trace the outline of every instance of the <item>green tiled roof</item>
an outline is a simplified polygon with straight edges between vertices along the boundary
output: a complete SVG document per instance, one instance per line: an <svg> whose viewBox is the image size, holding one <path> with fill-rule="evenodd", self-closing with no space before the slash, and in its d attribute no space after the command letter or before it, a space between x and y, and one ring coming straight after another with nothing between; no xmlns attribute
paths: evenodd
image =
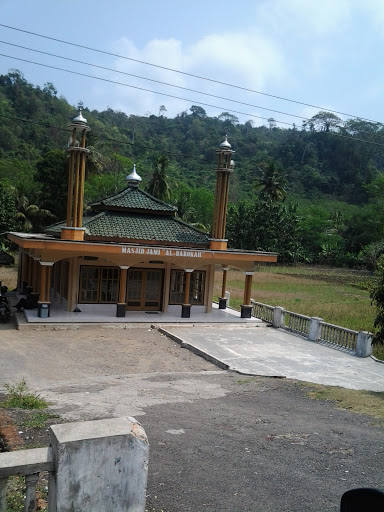
<svg viewBox="0 0 384 512"><path fill-rule="evenodd" d="M152 196L146 192L134 186L128 186L127 188L115 195L104 199L98 202L93 203L90 205L93 210L108 209L108 207L129 209L130 210L141 210L163 212L173 212L177 211L177 208L171 205L167 204Z"/></svg>
<svg viewBox="0 0 384 512"><path fill-rule="evenodd" d="M86 228L85 235L85 240L89 237L99 237L107 241L111 239L118 241L118 239L131 240L140 240L155 241L162 244L171 243L199 245L209 246L208 234L204 233L173 217L165 215L150 215L112 211L104 211L94 215L84 216L83 221L83 227ZM59 223L47 228L47 233L57 235L66 223Z"/></svg>

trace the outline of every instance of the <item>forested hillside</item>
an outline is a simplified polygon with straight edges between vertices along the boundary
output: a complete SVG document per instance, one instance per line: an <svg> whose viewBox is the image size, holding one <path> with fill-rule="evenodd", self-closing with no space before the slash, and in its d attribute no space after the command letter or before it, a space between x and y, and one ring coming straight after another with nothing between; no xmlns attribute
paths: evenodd
<svg viewBox="0 0 384 512"><path fill-rule="evenodd" d="M226 132L235 152L235 172L231 175L228 232L231 245L246 249L276 250L281 254L281 260L319 262L336 265L375 268L377 256L382 252L384 236L384 127L380 124L354 119L344 122L332 113L321 112L301 125L286 129L278 128L272 118L265 126L255 127L251 120L242 124L228 111L213 118L207 116L203 108L195 105L171 119L164 116L167 106L159 105L159 114L144 117L108 110L101 112L89 110L85 103L84 114L92 130L89 134L87 144L91 151L87 166L86 200L91 201L116 192L124 187L124 177L131 172L134 161L145 188L153 191L156 180L163 185L162 198L178 205L180 218L209 230L212 216L215 175L215 150ZM65 216L67 158L65 149L69 134L64 129L78 111L68 103L49 82L42 89L27 82L19 71L0 76L0 233L9 229L40 230L46 225Z"/></svg>

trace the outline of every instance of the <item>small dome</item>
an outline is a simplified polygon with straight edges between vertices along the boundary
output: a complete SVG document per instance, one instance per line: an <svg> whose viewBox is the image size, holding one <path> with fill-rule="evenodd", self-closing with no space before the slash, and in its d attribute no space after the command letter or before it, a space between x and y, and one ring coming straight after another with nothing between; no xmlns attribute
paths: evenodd
<svg viewBox="0 0 384 512"><path fill-rule="evenodd" d="M235 166L235 161L233 160L231 160L230 165L231 168L234 168Z"/></svg>
<svg viewBox="0 0 384 512"><path fill-rule="evenodd" d="M133 170L131 174L126 177L126 180L127 184L139 184L142 180L142 178L137 174L136 169L136 164L134 164Z"/></svg>
<svg viewBox="0 0 384 512"><path fill-rule="evenodd" d="M226 134L225 139L219 146L220 148L227 149L231 149L231 145L228 141L228 134L227 136Z"/></svg>
<svg viewBox="0 0 384 512"><path fill-rule="evenodd" d="M78 116L73 119L73 122L76 123L81 123L86 124L87 122L87 120L82 116L82 112L80 108Z"/></svg>

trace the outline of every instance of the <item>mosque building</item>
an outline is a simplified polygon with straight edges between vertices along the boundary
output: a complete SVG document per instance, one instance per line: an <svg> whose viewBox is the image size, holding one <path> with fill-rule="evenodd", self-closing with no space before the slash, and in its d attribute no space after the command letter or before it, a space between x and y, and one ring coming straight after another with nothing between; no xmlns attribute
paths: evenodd
<svg viewBox="0 0 384 512"><path fill-rule="evenodd" d="M22 290L29 286L38 297L38 317L52 317L59 309L73 312L73 322L77 321L79 312L91 310L115 317L126 317L127 322L131 311L175 312L184 318L193 318L194 311L211 313L215 272L222 272L222 289L219 307L224 310L228 304L225 295L227 270L233 268L242 271L244 276L244 290L241 317L250 319L252 277L256 266L262 262L277 262L277 253L229 249L225 238L229 180L234 168L233 151L227 137L216 150L216 183L214 213L210 236L177 218L177 208L159 200L140 188L141 178L134 167L126 179L126 187L118 193L89 205L88 213L84 215L84 189L86 160L89 151L86 147L86 134L90 129L81 111L68 126L71 136L68 149L69 155L67 220L48 227L44 234L10 232L7 237L19 246L18 290Z"/></svg>

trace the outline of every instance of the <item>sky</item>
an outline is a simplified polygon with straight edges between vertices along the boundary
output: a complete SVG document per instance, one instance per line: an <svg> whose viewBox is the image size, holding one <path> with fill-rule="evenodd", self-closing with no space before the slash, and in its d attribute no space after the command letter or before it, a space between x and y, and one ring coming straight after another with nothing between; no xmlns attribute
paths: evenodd
<svg viewBox="0 0 384 512"><path fill-rule="evenodd" d="M0 0L0 24L115 54L109 55L73 46L0 26L0 73L5 74L11 69L19 69L30 83L43 87L48 81L75 107L81 99L87 108L101 111L110 108L131 115L159 115L160 106L164 105L163 115L173 117L195 105L201 106L211 117L227 111L239 118L240 122L253 121L255 126L266 124L268 118L273 117L281 127L301 126L303 118L310 118L321 109L332 110L374 121L384 122L384 0L240 0L236 2L225 0L112 0L85 0L76 3L60 0ZM81 76L18 60L15 57L97 77ZM10 43L84 62L79 63L41 54L5 43ZM156 67L128 59L134 59L162 67ZM164 82L169 85L152 82L143 78ZM88 63L110 69L95 68ZM170 68L184 73L179 73L162 68ZM277 96L291 101L274 98L268 95ZM347 121L347 115L338 116ZM189 76L196 75L210 80Z"/></svg>

